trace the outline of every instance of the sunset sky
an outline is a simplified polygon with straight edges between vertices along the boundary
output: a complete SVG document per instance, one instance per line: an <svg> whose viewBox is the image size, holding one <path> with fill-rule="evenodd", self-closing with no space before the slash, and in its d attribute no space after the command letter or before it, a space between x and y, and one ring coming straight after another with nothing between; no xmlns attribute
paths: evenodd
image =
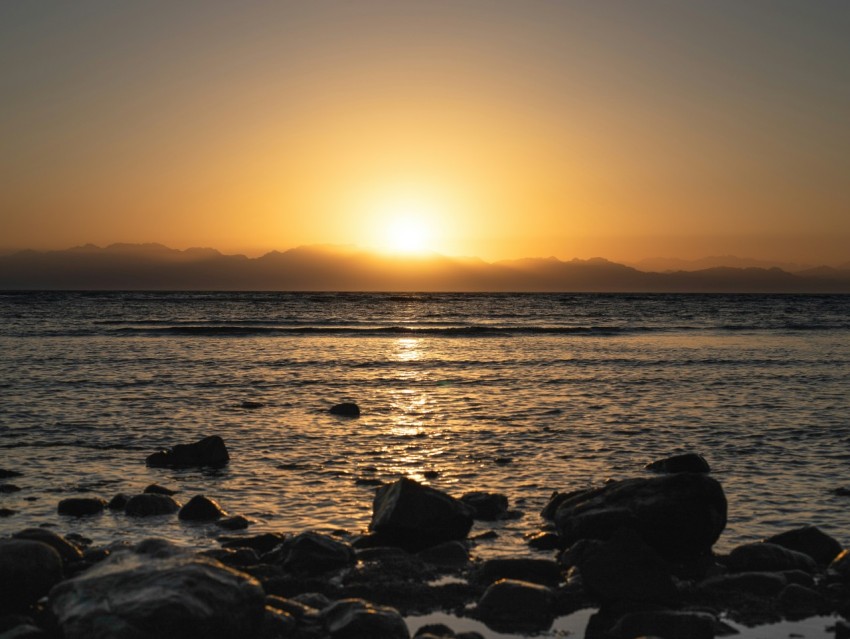
<svg viewBox="0 0 850 639"><path fill-rule="evenodd" d="M661 256L691 258L721 254L821 263L850 261L850 3L845 0L568 1L470 0L314 0L302 2L11 0L0 4L0 248L65 248L83 243L158 242L174 247L206 246L253 255L304 244L351 244L385 250L424 250L494 259L527 256L640 258Z"/></svg>

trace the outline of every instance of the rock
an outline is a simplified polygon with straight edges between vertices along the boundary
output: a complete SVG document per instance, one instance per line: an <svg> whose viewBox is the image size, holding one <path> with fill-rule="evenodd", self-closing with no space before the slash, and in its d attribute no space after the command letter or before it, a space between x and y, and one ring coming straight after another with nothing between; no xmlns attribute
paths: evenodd
<svg viewBox="0 0 850 639"><path fill-rule="evenodd" d="M850 582L850 551L844 549L831 563L828 568L829 572L837 576L846 582Z"/></svg>
<svg viewBox="0 0 850 639"><path fill-rule="evenodd" d="M461 501L472 509L472 515L474 520L493 521L503 518L506 514L508 510L508 499L505 495L494 493L476 491L463 494L460 499Z"/></svg>
<svg viewBox="0 0 850 639"><path fill-rule="evenodd" d="M14 484L0 484L0 493L5 494L17 492L21 491L20 487Z"/></svg>
<svg viewBox="0 0 850 639"><path fill-rule="evenodd" d="M24 539L0 540L0 614L12 612L21 612L32 605L62 579L63 573L62 559L55 549L43 542Z"/></svg>
<svg viewBox="0 0 850 639"><path fill-rule="evenodd" d="M835 625L835 639L850 639L850 623L842 620L838 620Z"/></svg>
<svg viewBox="0 0 850 639"><path fill-rule="evenodd" d="M625 530L617 533L614 538L589 550L579 561L578 566L585 588L588 593L604 602L635 601L667 604L677 602L679 597L669 566L655 551L644 543L636 532Z"/></svg>
<svg viewBox="0 0 850 639"><path fill-rule="evenodd" d="M172 496L179 491L172 490L168 488L154 483L149 485L144 488L143 493L148 494L161 494L169 496Z"/></svg>
<svg viewBox="0 0 850 639"><path fill-rule="evenodd" d="M170 514L177 512L180 508L180 504L170 496L151 493L146 494L133 495L127 502L124 509L126 516L143 517Z"/></svg>
<svg viewBox="0 0 850 639"><path fill-rule="evenodd" d="M80 561L83 557L81 549L60 535L46 528L28 528L14 534L12 538L43 542L50 546L58 553L64 564Z"/></svg>
<svg viewBox="0 0 850 639"><path fill-rule="evenodd" d="M791 550L775 544L764 542L757 542L736 547L724 561L731 572L738 572L761 571L776 572L786 570L802 570L809 573L814 573L817 569L815 562L811 557L803 553Z"/></svg>
<svg viewBox="0 0 850 639"><path fill-rule="evenodd" d="M237 567L251 566L259 563L259 555L255 550L248 548L233 549L223 548L205 550L198 554L215 559L228 566Z"/></svg>
<svg viewBox="0 0 850 639"><path fill-rule="evenodd" d="M227 514L216 501L203 495L196 495L179 510L178 519L185 521L212 521L218 519Z"/></svg>
<svg viewBox="0 0 850 639"><path fill-rule="evenodd" d="M661 610L663 611L640 611L624 615L611 629L610 634L615 639L633 639L637 637L657 636L666 639L713 639L720 625L717 619L710 614L702 612L692 612Z"/></svg>
<svg viewBox="0 0 850 639"><path fill-rule="evenodd" d="M315 574L336 570L351 566L355 563L354 550L349 544L319 533L309 531L300 534L291 539L285 546L286 555L282 565L291 572Z"/></svg>
<svg viewBox="0 0 850 639"><path fill-rule="evenodd" d="M764 541L778 545L793 551L801 552L808 555L819 565L826 566L843 550L839 542L815 526L808 525L791 530L772 536Z"/></svg>
<svg viewBox="0 0 850 639"><path fill-rule="evenodd" d="M555 612L555 597L553 591L545 586L516 580L502 579L489 586L479 600L475 613L477 617L494 630L509 632L535 632L548 629L554 620Z"/></svg>
<svg viewBox="0 0 850 639"><path fill-rule="evenodd" d="M61 583L50 592L48 605L60 628L64 639L113 639L117 637L131 637L135 639L238 639L255 636L262 626L265 610L263 589L255 579L210 559L184 554L160 557L132 552L118 553L79 576Z"/></svg>
<svg viewBox="0 0 850 639"><path fill-rule="evenodd" d="M22 476L22 473L14 470L0 468L0 479L6 479L11 478L18 477Z"/></svg>
<svg viewBox="0 0 850 639"><path fill-rule="evenodd" d="M395 482L378 488L374 497L372 519L369 526L387 545L396 545L411 551L417 551L447 541L465 539L473 523L470 509L460 501L436 489L422 485L413 480L402 478Z"/></svg>
<svg viewBox="0 0 850 639"><path fill-rule="evenodd" d="M422 637L435 637L452 639L456 636L453 630L444 624L427 624L419 628L413 635L413 639L416 639Z"/></svg>
<svg viewBox="0 0 850 639"><path fill-rule="evenodd" d="M698 589L740 592L748 593L762 597L774 597L787 585L788 581L781 573L769 572L743 572L743 573L720 575L708 578L698 584Z"/></svg>
<svg viewBox="0 0 850 639"><path fill-rule="evenodd" d="M653 477L614 481L592 491L582 491L572 497L560 500L554 511L554 521L566 546L583 538L608 540L619 529L630 528L638 531L645 543L654 549L666 559L676 561L689 559L708 554L726 524L727 502L720 484L708 475L692 473L676 473Z"/></svg>
<svg viewBox="0 0 850 639"><path fill-rule="evenodd" d="M292 636L297 626L297 622L293 616L285 612L270 606L266 606L265 608L261 631L259 635L259 639L277 639Z"/></svg>
<svg viewBox="0 0 850 639"><path fill-rule="evenodd" d="M68 498L61 500L58 504L57 511L59 515L72 516L84 516L98 514L103 511L107 503L104 499L97 497L78 497L76 498Z"/></svg>
<svg viewBox="0 0 850 639"><path fill-rule="evenodd" d="M7 508L0 508L0 517L9 517L17 513L17 511Z"/></svg>
<svg viewBox="0 0 850 639"><path fill-rule="evenodd" d="M700 473L709 473L711 469L708 463L701 455L694 453L686 453L658 460L650 463L645 466L646 469L665 473L679 473L683 472Z"/></svg>
<svg viewBox="0 0 850 639"><path fill-rule="evenodd" d="M395 609L387 607L374 605L364 600L356 599L342 599L331 604L320 612L330 636L334 639L409 639L409 633L403 618Z"/></svg>
<svg viewBox="0 0 850 639"><path fill-rule="evenodd" d="M810 617L827 611L829 606L823 596L816 591L810 588L796 584L788 584L779 594L779 603L780 607L787 617L800 619Z"/></svg>
<svg viewBox="0 0 850 639"><path fill-rule="evenodd" d="M316 592L305 592L290 598L291 600L320 611L322 610L331 604L330 599L324 594Z"/></svg>
<svg viewBox="0 0 850 639"><path fill-rule="evenodd" d="M467 547L463 542L457 541L450 541L427 548L419 552L416 556L424 562L437 566L461 566L465 564L469 561L469 551Z"/></svg>
<svg viewBox="0 0 850 639"><path fill-rule="evenodd" d="M50 636L45 631L38 627L29 623L22 623L24 624L17 625L7 631L0 633L0 639L49 639Z"/></svg>
<svg viewBox="0 0 850 639"><path fill-rule="evenodd" d="M531 549L542 551L546 551L559 549L561 546L561 539L556 533L543 531L537 533L531 534L526 537L526 542Z"/></svg>
<svg viewBox="0 0 850 639"><path fill-rule="evenodd" d="M246 528L251 525L252 521L241 515L237 515L227 518L221 519L216 522L218 526L226 530L241 530Z"/></svg>
<svg viewBox="0 0 850 639"><path fill-rule="evenodd" d="M124 510L125 507L131 496L125 493L117 493L107 504L107 508L110 510Z"/></svg>
<svg viewBox="0 0 850 639"><path fill-rule="evenodd" d="M519 558L506 558L504 559L491 559L483 563L478 573L478 578L485 584L505 579L527 582L553 587L557 585L561 579L561 568L555 561L541 559Z"/></svg>
<svg viewBox="0 0 850 639"><path fill-rule="evenodd" d="M251 410L256 410L264 407L265 405L264 403L256 401L245 400L241 402L240 407L244 409Z"/></svg>
<svg viewBox="0 0 850 639"><path fill-rule="evenodd" d="M174 446L169 450L160 451L147 457L146 464L152 467L181 467L210 466L219 467L225 465L229 462L229 455L223 439L218 436L209 436L191 444L179 444Z"/></svg>
<svg viewBox="0 0 850 639"><path fill-rule="evenodd" d="M329 410L330 413L335 415L353 418L356 418L360 416L360 408L356 403L346 402L332 406Z"/></svg>

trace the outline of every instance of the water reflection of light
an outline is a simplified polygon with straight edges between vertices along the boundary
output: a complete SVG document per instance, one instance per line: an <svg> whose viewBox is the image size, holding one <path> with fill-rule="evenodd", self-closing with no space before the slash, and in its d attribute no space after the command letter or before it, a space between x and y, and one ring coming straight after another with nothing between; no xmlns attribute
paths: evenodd
<svg viewBox="0 0 850 639"><path fill-rule="evenodd" d="M396 348L395 357L396 361L419 361L423 355L420 339L407 337L408 338L399 338L395 343Z"/></svg>

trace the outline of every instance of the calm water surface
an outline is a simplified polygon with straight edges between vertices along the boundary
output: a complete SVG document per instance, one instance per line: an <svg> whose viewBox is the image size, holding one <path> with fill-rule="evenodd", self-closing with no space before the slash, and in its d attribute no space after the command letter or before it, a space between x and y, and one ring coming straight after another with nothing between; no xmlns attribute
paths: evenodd
<svg viewBox="0 0 850 639"><path fill-rule="evenodd" d="M193 544L214 543L216 527L181 524L175 517L137 521L112 513L79 520L58 517L55 504L65 496L138 491L153 481L179 490L181 500L200 492L218 499L227 510L258 519L251 531L362 530L368 525L374 486L357 485L358 478L391 481L405 474L459 496L470 489L504 492L525 517L497 526L501 536L476 548L478 556L528 553L521 535L538 528L540 510L550 493L643 474L643 465L656 458L684 451L700 451L710 462L730 501L729 524L718 546L721 550L805 523L815 523L845 543L850 542L850 501L830 492L850 483L850 296L389 295L357 294L32 293L0 295L0 466L25 473L9 481L23 490L0 496L0 507L18 511L0 521L0 535L31 525L51 524L61 533L80 532L98 542L158 535ZM223 471L146 469L143 458L152 451L209 434L222 435L233 459ZM339 401L357 401L364 415L355 421L330 415L326 409ZM264 403L258 411L240 408L245 400Z"/></svg>

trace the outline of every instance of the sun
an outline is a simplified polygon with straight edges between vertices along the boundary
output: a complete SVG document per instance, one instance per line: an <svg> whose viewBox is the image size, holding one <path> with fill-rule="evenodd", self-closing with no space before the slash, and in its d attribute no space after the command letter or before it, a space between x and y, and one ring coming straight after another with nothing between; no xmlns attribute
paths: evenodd
<svg viewBox="0 0 850 639"><path fill-rule="evenodd" d="M433 233L439 213L432 204L423 199L404 198L388 202L383 206L379 216L380 238L380 249L392 253L411 254L424 253L432 249Z"/></svg>

